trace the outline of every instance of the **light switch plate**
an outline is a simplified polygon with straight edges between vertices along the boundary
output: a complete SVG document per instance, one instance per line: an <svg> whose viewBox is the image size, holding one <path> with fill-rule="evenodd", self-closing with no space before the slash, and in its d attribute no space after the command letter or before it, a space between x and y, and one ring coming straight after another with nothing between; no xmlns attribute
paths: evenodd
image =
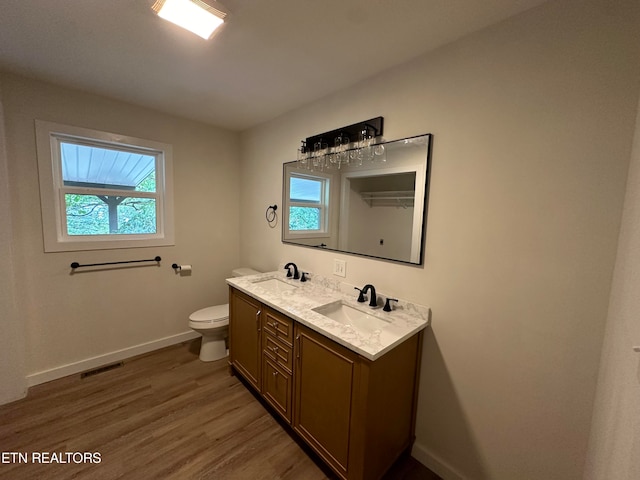
<svg viewBox="0 0 640 480"><path fill-rule="evenodd" d="M337 276L344 277L346 277L346 261L337 259L334 259L333 274Z"/></svg>

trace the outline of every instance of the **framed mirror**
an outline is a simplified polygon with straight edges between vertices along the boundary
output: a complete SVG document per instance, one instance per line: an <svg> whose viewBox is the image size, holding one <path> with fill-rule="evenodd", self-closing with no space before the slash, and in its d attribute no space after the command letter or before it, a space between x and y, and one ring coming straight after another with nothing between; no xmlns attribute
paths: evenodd
<svg viewBox="0 0 640 480"><path fill-rule="evenodd" d="M286 243L417 265L423 264L432 141L432 134L379 143L362 149L355 148L338 154L328 154L318 159L285 163L283 167L283 197L282 242Z"/></svg>

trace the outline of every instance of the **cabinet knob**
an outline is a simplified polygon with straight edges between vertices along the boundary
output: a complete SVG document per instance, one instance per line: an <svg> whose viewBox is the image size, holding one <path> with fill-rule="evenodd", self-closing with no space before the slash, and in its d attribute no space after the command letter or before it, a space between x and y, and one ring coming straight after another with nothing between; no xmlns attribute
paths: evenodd
<svg viewBox="0 0 640 480"><path fill-rule="evenodd" d="M274 377L277 377L278 373L277 371L274 371L273 374Z"/></svg>

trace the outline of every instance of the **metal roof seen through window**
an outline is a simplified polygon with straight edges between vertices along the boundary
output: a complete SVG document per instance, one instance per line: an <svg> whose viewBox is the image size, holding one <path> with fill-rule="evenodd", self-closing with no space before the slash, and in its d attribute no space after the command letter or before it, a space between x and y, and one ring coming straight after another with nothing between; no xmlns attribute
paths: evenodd
<svg viewBox="0 0 640 480"><path fill-rule="evenodd" d="M155 157L141 153L62 142L60 144L63 181L68 184L72 183L79 184L121 186L129 189L135 187L147 177L155 168Z"/></svg>

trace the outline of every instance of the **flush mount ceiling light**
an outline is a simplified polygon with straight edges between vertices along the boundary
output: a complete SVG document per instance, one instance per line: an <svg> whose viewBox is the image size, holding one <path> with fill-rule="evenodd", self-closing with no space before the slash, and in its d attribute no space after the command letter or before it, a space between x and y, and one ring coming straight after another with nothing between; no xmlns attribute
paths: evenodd
<svg viewBox="0 0 640 480"><path fill-rule="evenodd" d="M205 39L209 39L213 33L224 21L225 13L200 0L157 0L152 8L160 17L169 21L198 35Z"/></svg>

